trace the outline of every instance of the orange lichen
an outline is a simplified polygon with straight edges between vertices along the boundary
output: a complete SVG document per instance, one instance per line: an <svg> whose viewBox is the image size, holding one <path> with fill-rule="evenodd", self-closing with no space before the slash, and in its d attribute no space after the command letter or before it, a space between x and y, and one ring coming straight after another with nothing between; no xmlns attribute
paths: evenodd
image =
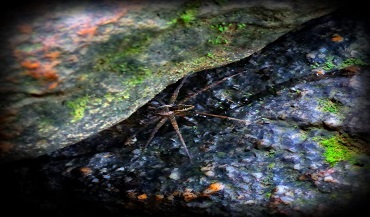
<svg viewBox="0 0 370 217"><path fill-rule="evenodd" d="M156 201L160 201L164 199L164 195L156 195L155 197Z"/></svg>
<svg viewBox="0 0 370 217"><path fill-rule="evenodd" d="M77 34L82 36L87 35L91 37L91 36L95 35L97 28L96 26L92 27L86 28L80 30L80 31L77 32Z"/></svg>
<svg viewBox="0 0 370 217"><path fill-rule="evenodd" d="M54 60L48 63L42 63L38 61L34 60L25 60L20 63L20 65L26 69L25 74L30 76L36 79L43 79L47 80L54 81L58 80L59 77L56 70L53 67L59 64L61 62L57 60ZM56 84L52 84L54 85L48 87L51 89L56 87Z"/></svg>
<svg viewBox="0 0 370 217"><path fill-rule="evenodd" d="M141 194L136 197L140 200L146 200L148 198L147 194Z"/></svg>
<svg viewBox="0 0 370 217"><path fill-rule="evenodd" d="M46 69L50 69L61 63L61 61L59 60L52 60L50 63L46 64L44 64L44 68Z"/></svg>
<svg viewBox="0 0 370 217"><path fill-rule="evenodd" d="M133 9L129 8L126 2L115 2L116 8L119 9L113 12L112 11L111 17L101 17L101 19L98 23L98 25L103 25L111 23L116 23L120 18L126 14L128 10L132 10Z"/></svg>
<svg viewBox="0 0 370 217"><path fill-rule="evenodd" d="M121 16L121 14L118 15L118 16L110 18L106 20L102 20L99 24L100 25L104 25L112 23L116 23Z"/></svg>
<svg viewBox="0 0 370 217"><path fill-rule="evenodd" d="M219 191L223 189L224 187L225 186L221 183L218 182L214 183L213 183L207 188L213 191Z"/></svg>
<svg viewBox="0 0 370 217"><path fill-rule="evenodd" d="M87 167L82 167L81 169L80 167L80 172L85 176L91 175L93 171L92 170L91 168Z"/></svg>
<svg viewBox="0 0 370 217"><path fill-rule="evenodd" d="M51 59L51 60L55 60L60 56L60 52L58 51L53 51L55 52L46 53L44 56Z"/></svg>
<svg viewBox="0 0 370 217"><path fill-rule="evenodd" d="M47 70L41 69L39 70L30 70L26 71L26 74L36 79L41 79L54 80L58 80L59 77L56 71L52 69L51 70Z"/></svg>
<svg viewBox="0 0 370 217"><path fill-rule="evenodd" d="M224 184L219 182L215 182L215 183L210 184L207 189L206 188L203 192L202 191L203 195L207 195L223 190L225 186L224 185Z"/></svg>
<svg viewBox="0 0 370 217"><path fill-rule="evenodd" d="M318 76L322 76L326 73L325 72L324 70L319 70L321 71L317 71L316 74Z"/></svg>
<svg viewBox="0 0 370 217"><path fill-rule="evenodd" d="M26 61L21 62L21 66L27 69L31 69L29 70L40 68L41 64L40 62L36 61L24 60Z"/></svg>
<svg viewBox="0 0 370 217"><path fill-rule="evenodd" d="M188 202L197 198L198 196L198 195L194 193L192 189L188 188L186 189L185 190L183 194L183 198L185 202Z"/></svg>
<svg viewBox="0 0 370 217"><path fill-rule="evenodd" d="M172 201L173 201L175 197L181 197L183 193L181 192L183 191L177 190L176 190L173 192L168 196L167 195L167 200Z"/></svg>
<svg viewBox="0 0 370 217"><path fill-rule="evenodd" d="M317 69L312 70L317 76L321 76L325 75L325 70L321 68L317 68Z"/></svg>
<svg viewBox="0 0 370 217"><path fill-rule="evenodd" d="M59 83L57 82L52 82L52 83L48 85L48 89L51 90L57 87Z"/></svg>
<svg viewBox="0 0 370 217"><path fill-rule="evenodd" d="M333 34L331 38L331 41L336 42L341 42L345 39L343 37L338 34Z"/></svg>
<svg viewBox="0 0 370 217"><path fill-rule="evenodd" d="M43 76L43 78L50 80L57 80L58 78L57 72L55 70L51 69L52 70L44 71Z"/></svg>

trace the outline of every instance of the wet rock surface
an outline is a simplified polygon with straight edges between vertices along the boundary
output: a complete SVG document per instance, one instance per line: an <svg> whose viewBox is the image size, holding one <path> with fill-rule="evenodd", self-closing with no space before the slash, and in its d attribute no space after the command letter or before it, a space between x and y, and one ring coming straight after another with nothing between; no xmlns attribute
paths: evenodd
<svg viewBox="0 0 370 217"><path fill-rule="evenodd" d="M101 1L85 0L83 1L44 1L38 5L29 1L30 7L24 6L20 3L11 9L4 7L4 14L11 15L1 19L0 44L1 50L0 55L3 67L0 74L0 119L2 123L0 127L0 161L12 161L39 156L78 142L125 119L170 84L174 83L188 73L222 65L244 58L259 50L282 35L309 20L330 13L341 6L340 2L306 1L184 1ZM19 6L23 10L16 10Z"/></svg>
<svg viewBox="0 0 370 217"><path fill-rule="evenodd" d="M10 178L1 185L11 196L7 204L23 202L30 211L45 212L56 212L62 215L94 213L116 216L150 216L154 215L175 216L339 216L366 208L370 194L369 97L369 20L347 10L342 10L308 23L299 30L289 33L250 57L218 68L198 72L186 78L175 103L187 99L184 104L195 106L192 110L167 104L181 81L167 88L126 120L81 142L32 161L18 162L5 168L3 175ZM143 147L156 126L155 117L170 117L171 112L158 114L154 108L164 104L175 113L180 132L191 157L191 162L184 147L169 120L158 130L147 147ZM223 115L221 119L208 114Z"/></svg>

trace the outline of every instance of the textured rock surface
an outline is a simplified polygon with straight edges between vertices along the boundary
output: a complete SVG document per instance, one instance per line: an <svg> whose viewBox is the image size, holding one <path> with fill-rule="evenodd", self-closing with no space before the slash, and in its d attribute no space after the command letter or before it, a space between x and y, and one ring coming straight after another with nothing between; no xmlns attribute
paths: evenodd
<svg viewBox="0 0 370 217"><path fill-rule="evenodd" d="M169 123L159 130L145 151L141 149L154 127L154 123L141 131L125 147L123 143L153 117L149 106L156 106L155 100L140 109L125 121L77 144L67 147L35 161L27 161L9 166L1 175L11 178L0 184L14 200L7 199L8 204L25 202L31 210L68 216L75 214L96 214L118 216L315 216L347 216L365 208L370 197L369 86L370 72L369 46L370 20L346 9L310 22L299 30L286 35L249 58L218 68L198 72L188 78L180 90L177 102L209 85L229 76L229 79L189 99L186 103L196 106L194 110L241 119L249 123L188 113L186 122L180 116L176 119L193 160L191 164L177 135ZM179 83L175 83L154 98L158 101L167 102Z"/></svg>
<svg viewBox="0 0 370 217"><path fill-rule="evenodd" d="M341 6L337 2L307 1L170 1L104 1L97 3L93 1L79 1L75 3L53 1L21 9L7 12L14 19L2 19L1 40L1 58L3 67L1 73L1 135L0 154L3 161L8 161L36 157L75 143L91 135L107 128L125 119L159 92L188 73L229 63L248 56L304 22L331 12Z"/></svg>

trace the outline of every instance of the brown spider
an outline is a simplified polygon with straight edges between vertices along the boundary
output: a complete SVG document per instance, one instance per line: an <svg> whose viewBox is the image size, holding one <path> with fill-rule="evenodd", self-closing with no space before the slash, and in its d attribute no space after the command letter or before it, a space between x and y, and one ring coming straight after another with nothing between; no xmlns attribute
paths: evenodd
<svg viewBox="0 0 370 217"><path fill-rule="evenodd" d="M223 78L213 83L186 97L177 103L175 103L178 96L179 92L185 81L189 75L185 76L173 93L170 98L168 104L166 104L160 100L157 100L159 104L148 108L155 110L154 113L155 117L148 123L127 140L126 139L125 145L139 132L144 128L149 125L159 121L154 128L144 146L142 154L154 137L160 128L164 125L167 120L171 120L170 121L176 133L179 138L184 149L191 162L192 158L188 150L180 131L176 120L176 116L184 116L191 112L194 114L219 118L242 122L246 124L250 124L248 120L243 120L226 116L207 113L199 111L194 111L194 106L185 104L186 102L195 97L199 94L229 79L239 75L244 72L238 70L239 72L229 76ZM309 74L304 76L275 85L275 88L278 89L296 84L296 81L300 81L303 79L306 81L313 81L325 78L333 77L338 76L352 76L357 73L358 68L355 68L355 73L349 73L350 70L347 68L343 70L336 70L321 76ZM264 95L269 94L271 90L267 89L257 93L253 96L249 97L248 100L250 102Z"/></svg>
<svg viewBox="0 0 370 217"><path fill-rule="evenodd" d="M192 94L175 104L177 98L180 90L189 75L185 76L175 90L170 98L168 104L166 104L160 100L157 99L160 105L158 106L150 106L149 109L153 109L156 117L144 126L144 128L150 124L154 123L159 121L154 128L151 133L144 146L142 154L154 137L160 128L164 125L167 120L169 120L175 131L183 147L191 162L192 162L192 158L188 150L179 128L176 120L176 116L184 116L191 111L196 114L201 115L208 116L242 122L248 124L248 121L230 117L221 115L217 115L198 111L194 111L194 106L185 104L187 101L201 93L217 85L226 80L239 74L239 73L226 77L210 85L205 87L197 92ZM133 138L140 130L132 136L129 138ZM127 144L128 139L124 144Z"/></svg>

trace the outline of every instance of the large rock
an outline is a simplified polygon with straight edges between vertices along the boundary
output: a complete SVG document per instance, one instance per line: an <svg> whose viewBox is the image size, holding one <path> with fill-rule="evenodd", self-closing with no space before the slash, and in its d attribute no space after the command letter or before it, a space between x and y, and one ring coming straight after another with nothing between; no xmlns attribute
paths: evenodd
<svg viewBox="0 0 370 217"><path fill-rule="evenodd" d="M182 101L194 106L194 110L183 109L170 105L161 109L169 108L175 112L180 134L176 133L169 120L158 130L148 146L144 149L146 142L155 128L157 114L150 112L162 101L167 104L183 80L167 88L126 120L80 142L39 158L15 162L0 167L2 177L0 187L3 209L16 215L26 210L27 214L56 213L60 216L88 215L121 216L232 216L236 217L253 216L303 216L347 216L360 211L368 212L370 193L370 108L369 90L370 70L370 46L368 36L370 32L370 20L361 18L347 8L307 23L299 30L287 34L250 57L224 66L198 72L186 78L180 90L175 105ZM166 111L161 117L166 118L173 113ZM193 158L190 162L185 147ZM185 140L182 144L179 135Z"/></svg>
<svg viewBox="0 0 370 217"><path fill-rule="evenodd" d="M39 156L78 142L125 119L159 92L188 73L226 64L249 56L289 31L309 20L329 13L342 6L336 2L306 1L170 1L111 1L100 3L85 1L71 4L56 2L27 6L20 10L9 11L13 16L8 16L2 22L9 21L3 26L1 34L2 45L1 56L3 67L1 73L1 135L0 154L2 162L11 161Z"/></svg>

